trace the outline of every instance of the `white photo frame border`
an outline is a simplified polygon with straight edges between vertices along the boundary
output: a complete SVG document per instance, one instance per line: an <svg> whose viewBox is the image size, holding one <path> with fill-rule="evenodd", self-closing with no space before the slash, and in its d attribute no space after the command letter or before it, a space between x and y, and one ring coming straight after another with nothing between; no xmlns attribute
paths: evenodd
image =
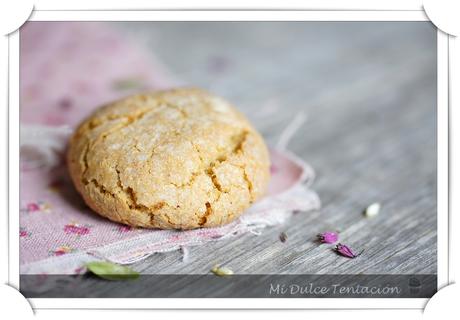
<svg viewBox="0 0 460 320"><path fill-rule="evenodd" d="M330 298L326 299L312 298L262 298L252 299L230 298L148 298L136 299L78 298L30 298L29 301L35 309L56 309L79 308L102 309L120 308L125 309L217 309L225 308L248 309L362 309L364 304L366 309L423 309L429 298ZM38 10L33 12L28 21L429 21L423 10L397 11L294 11L289 10L219 11L215 10L137 11L57 11ZM449 108L448 35L438 30L437 35L437 215L437 268L438 290L447 285L449 281L449 186L448 182L449 166ZM8 221L9 235L9 284L19 288L19 238L14 230L19 230L19 203L19 142L20 132L19 119L19 43L20 33L17 31L9 35L9 154L9 217Z"/></svg>

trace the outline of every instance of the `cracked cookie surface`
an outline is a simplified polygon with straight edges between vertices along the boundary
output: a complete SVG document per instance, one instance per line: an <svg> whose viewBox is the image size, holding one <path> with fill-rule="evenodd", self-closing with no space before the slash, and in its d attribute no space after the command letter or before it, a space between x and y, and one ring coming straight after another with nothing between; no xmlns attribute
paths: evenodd
<svg viewBox="0 0 460 320"><path fill-rule="evenodd" d="M80 125L70 140L67 157L70 174L77 189L89 206L99 214L114 221L138 227L170 229L188 229L219 226L230 222L240 216L244 210L265 193L269 179L269 155L263 139L245 118L226 101L199 89L177 89L132 96L100 108Z"/></svg>

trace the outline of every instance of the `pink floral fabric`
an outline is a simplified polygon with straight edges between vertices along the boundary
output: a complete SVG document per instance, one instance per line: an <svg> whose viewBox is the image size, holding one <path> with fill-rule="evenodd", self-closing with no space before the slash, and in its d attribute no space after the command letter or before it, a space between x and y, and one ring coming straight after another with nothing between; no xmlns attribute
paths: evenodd
<svg viewBox="0 0 460 320"><path fill-rule="evenodd" d="M247 232L253 232L267 226L282 223L296 210L311 210L319 207L319 198L307 187L314 177L313 170L305 163L291 154L271 149L272 177L268 195L249 209L240 219L224 227L183 231L150 230L134 228L112 222L92 212L85 204L71 183L63 160L41 166L21 165L20 180L20 257L21 273L49 273L60 274L81 272L85 262L97 259L104 259L120 263L131 263L144 258L153 253L175 250L184 246L199 245ZM34 132L44 132L37 141L23 140L26 145L21 145L21 162L26 162L30 154L50 147L60 155L65 148L65 141L57 128L63 125L74 126L99 105L136 91L161 89L175 85L165 68L119 34L98 23L88 22L29 22L20 30L21 44L21 132L28 132L28 128L34 125ZM60 135L60 139L51 139L53 135Z"/></svg>
<svg viewBox="0 0 460 320"><path fill-rule="evenodd" d="M92 112L95 107L133 93L151 89L161 89L173 86L175 83L161 64L134 44L103 24L96 22L27 22L20 30L20 91L21 101L20 118L22 124L75 125L85 116Z"/></svg>
<svg viewBox="0 0 460 320"><path fill-rule="evenodd" d="M61 262L57 261L49 268L41 268L42 262L50 257L60 257L81 252L96 257L123 264L135 262L153 253L175 250L183 246L199 245L211 241L220 240L233 235L256 230L267 226L283 223L295 210L311 210L319 207L319 200L314 192L308 190L303 183L310 183L313 176L310 168L292 155L271 150L272 168L272 178L269 188L269 195L254 205L238 220L228 225L218 228L199 229L187 231L153 230L135 228L115 223L103 218L91 211L73 187L64 164L50 168L42 168L25 171L21 174L20 249L21 266L24 273L42 272L69 273L82 266L76 260L71 270L56 268Z"/></svg>

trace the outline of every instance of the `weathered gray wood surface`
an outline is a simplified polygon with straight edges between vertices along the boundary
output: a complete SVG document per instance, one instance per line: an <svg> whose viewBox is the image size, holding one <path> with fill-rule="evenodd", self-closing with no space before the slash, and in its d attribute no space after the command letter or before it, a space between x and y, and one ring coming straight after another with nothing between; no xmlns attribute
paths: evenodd
<svg viewBox="0 0 460 320"><path fill-rule="evenodd" d="M436 254L436 35L435 28L428 22L373 23L321 22L203 23L127 23L114 25L149 48L186 84L201 86L226 97L246 113L270 144L275 144L282 130L301 110L307 114L308 120L299 130L287 147L310 163L318 174L313 186L324 204L320 211L295 215L286 225L265 229L260 236L249 234L199 247L191 247L190 262L182 264L180 252L157 254L133 266L144 273L207 273L214 264L224 264L238 273L250 274L275 273L297 274L302 273L364 273L368 274L437 273ZM340 230L341 241L366 252L358 259L350 260L332 253L330 246L314 243L315 235L323 230ZM374 201L382 203L382 210L377 217L370 219L363 218L362 210ZM278 238L281 231L288 233L288 241L282 244Z"/></svg>
<svg viewBox="0 0 460 320"><path fill-rule="evenodd" d="M313 166L318 174L313 187L318 193L323 205L320 211L297 214L283 226L264 229L260 236L249 234L199 247L191 247L189 261L183 264L181 251L156 254L141 262L134 264L133 268L145 274L206 274L216 264L223 264L238 274L422 274L437 273L436 228L437 205L436 196L436 30L429 22L373 23L290 22L235 23L112 23L115 27L149 48L185 84L200 86L225 97L240 108L263 134L269 144L274 145L285 127L302 111L309 117L287 147ZM333 245L320 245L314 241L316 234L328 230L340 230L340 240L358 250L365 249L363 255L353 260L338 256L332 250ZM88 277L81 286L93 297L114 290L113 285L108 287L96 278ZM383 205L379 216L367 220L362 213L365 207L376 201ZM288 236L287 242L281 243L278 235L284 231ZM54 291L58 285L63 291L66 283L49 284Z"/></svg>

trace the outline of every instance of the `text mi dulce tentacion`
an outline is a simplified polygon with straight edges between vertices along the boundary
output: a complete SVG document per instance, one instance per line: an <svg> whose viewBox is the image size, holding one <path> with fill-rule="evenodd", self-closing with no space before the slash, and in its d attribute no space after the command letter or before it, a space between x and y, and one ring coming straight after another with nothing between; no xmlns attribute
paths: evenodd
<svg viewBox="0 0 460 320"><path fill-rule="evenodd" d="M333 284L326 286L317 286L311 283L301 285L299 284L276 284L270 283L269 294L272 295L312 295L316 296L327 295L399 295L403 290L397 286L364 286L360 285L346 286L339 284Z"/></svg>

